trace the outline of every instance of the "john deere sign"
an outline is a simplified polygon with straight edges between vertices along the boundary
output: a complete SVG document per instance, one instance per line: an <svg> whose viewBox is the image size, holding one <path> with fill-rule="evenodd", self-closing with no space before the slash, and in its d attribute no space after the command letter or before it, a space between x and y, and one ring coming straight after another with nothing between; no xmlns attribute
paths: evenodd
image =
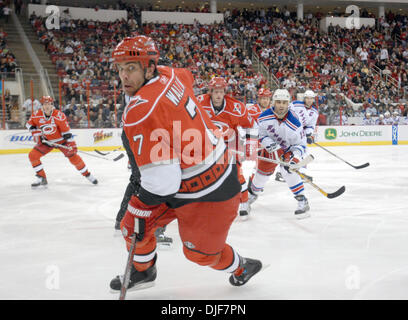
<svg viewBox="0 0 408 320"><path fill-rule="evenodd" d="M325 129L325 138L328 140L334 140L337 138L360 137L382 137L383 135L383 131L381 130L377 130L361 129L361 127L356 127L350 126L343 128L339 129L339 133L335 128L331 128Z"/></svg>
<svg viewBox="0 0 408 320"><path fill-rule="evenodd" d="M333 128L329 128L325 130L325 138L328 140L332 140L336 139L337 135L337 130Z"/></svg>

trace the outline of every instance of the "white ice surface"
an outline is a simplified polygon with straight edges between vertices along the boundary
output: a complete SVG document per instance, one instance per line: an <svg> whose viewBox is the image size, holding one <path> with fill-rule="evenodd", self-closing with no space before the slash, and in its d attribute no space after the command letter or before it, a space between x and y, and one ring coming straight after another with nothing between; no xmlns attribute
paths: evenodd
<svg viewBox="0 0 408 320"><path fill-rule="evenodd" d="M236 220L231 228L227 241L242 255L259 259L271 265L252 279L245 287L232 287L228 281L229 275L196 265L184 258L175 221L168 226L167 235L174 237L173 249L159 251L157 264L158 274L155 287L127 294L129 299L408 299L408 146L369 146L364 147L331 147L332 151L354 164L371 163L367 169L355 170L319 148L310 148L316 160L308 166L308 172L321 187L331 192L345 184L347 192L335 199L328 199L306 184L306 192L311 208L311 218L299 221L293 217L296 204L286 184L270 179L264 193L253 206L250 219L244 222ZM108 291L109 281L118 274L123 273L127 256L123 239L120 235L114 236L114 220L129 178L125 160L110 162L83 155L86 164L99 181L99 186L93 186L77 172L60 153L52 153L42 159L50 183L47 190L32 190L30 186L35 176L26 154L12 155L0 155L0 299L118 299ZM253 163L245 163L248 175Z"/></svg>

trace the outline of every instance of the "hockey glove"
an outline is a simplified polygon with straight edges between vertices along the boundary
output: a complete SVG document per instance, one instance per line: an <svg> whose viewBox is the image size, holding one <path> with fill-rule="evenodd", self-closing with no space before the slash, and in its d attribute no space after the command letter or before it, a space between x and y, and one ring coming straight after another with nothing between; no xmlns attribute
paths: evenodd
<svg viewBox="0 0 408 320"><path fill-rule="evenodd" d="M36 130L32 130L32 133L31 131L33 138L34 142L38 144L38 143L42 142L42 131L39 129L34 129Z"/></svg>
<svg viewBox="0 0 408 320"><path fill-rule="evenodd" d="M265 148L265 149L268 153L272 153L278 149L279 147L277 143L275 142L273 142L271 143L263 148Z"/></svg>
<svg viewBox="0 0 408 320"><path fill-rule="evenodd" d="M314 138L312 134L307 134L309 135L306 135L307 140L307 144L313 144L314 142Z"/></svg>
<svg viewBox="0 0 408 320"><path fill-rule="evenodd" d="M135 233L138 241L142 241L146 235L152 230L153 226L154 218L159 210L160 211L163 207L159 205L150 206L145 204L136 196L133 194L128 204L128 206L124 216L121 222L121 230L124 237L127 242L131 242L131 236Z"/></svg>
<svg viewBox="0 0 408 320"><path fill-rule="evenodd" d="M281 160L290 164L294 165L300 162L300 161L301 160L294 156L294 155L291 151L288 151L281 156ZM284 168L288 173L292 173L289 170L289 166L284 166Z"/></svg>
<svg viewBox="0 0 408 320"><path fill-rule="evenodd" d="M77 151L77 146L74 140L72 139L66 139L66 138L64 135L65 140L62 144L67 147L70 148L65 154L66 154L66 156L70 157L76 154L78 150Z"/></svg>

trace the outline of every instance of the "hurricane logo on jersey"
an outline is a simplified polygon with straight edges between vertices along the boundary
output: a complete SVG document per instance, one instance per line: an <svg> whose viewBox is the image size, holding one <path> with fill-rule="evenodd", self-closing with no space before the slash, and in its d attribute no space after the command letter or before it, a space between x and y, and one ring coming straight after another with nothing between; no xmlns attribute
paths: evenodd
<svg viewBox="0 0 408 320"><path fill-rule="evenodd" d="M53 124L44 124L46 125L42 125L40 128L44 135L50 135L56 132L56 126Z"/></svg>
<svg viewBox="0 0 408 320"><path fill-rule="evenodd" d="M226 123L218 121L213 121L213 124L220 130L222 134L224 134L229 130L229 126Z"/></svg>

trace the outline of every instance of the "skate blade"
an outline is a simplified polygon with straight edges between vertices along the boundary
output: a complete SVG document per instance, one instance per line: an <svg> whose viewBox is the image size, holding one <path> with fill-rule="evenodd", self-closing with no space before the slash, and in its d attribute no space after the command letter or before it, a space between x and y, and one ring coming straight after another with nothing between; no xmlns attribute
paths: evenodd
<svg viewBox="0 0 408 320"><path fill-rule="evenodd" d="M43 190L48 189L48 186L46 185L42 185L38 186L31 186L31 189L34 190Z"/></svg>
<svg viewBox="0 0 408 320"><path fill-rule="evenodd" d="M172 248L172 243L157 243L157 246L159 250L167 250Z"/></svg>
<svg viewBox="0 0 408 320"><path fill-rule="evenodd" d="M127 289L127 293L135 291L147 289L155 286L155 282L153 280L152 282L142 283L131 288ZM109 292L113 294L115 294L120 293L120 290L116 290L110 289Z"/></svg>
<svg viewBox="0 0 408 320"><path fill-rule="evenodd" d="M239 220L242 221L247 221L249 219L249 215L239 215Z"/></svg>
<svg viewBox="0 0 408 320"><path fill-rule="evenodd" d="M301 220L307 218L309 218L311 216L309 212L307 212L300 214L296 214L296 219Z"/></svg>

